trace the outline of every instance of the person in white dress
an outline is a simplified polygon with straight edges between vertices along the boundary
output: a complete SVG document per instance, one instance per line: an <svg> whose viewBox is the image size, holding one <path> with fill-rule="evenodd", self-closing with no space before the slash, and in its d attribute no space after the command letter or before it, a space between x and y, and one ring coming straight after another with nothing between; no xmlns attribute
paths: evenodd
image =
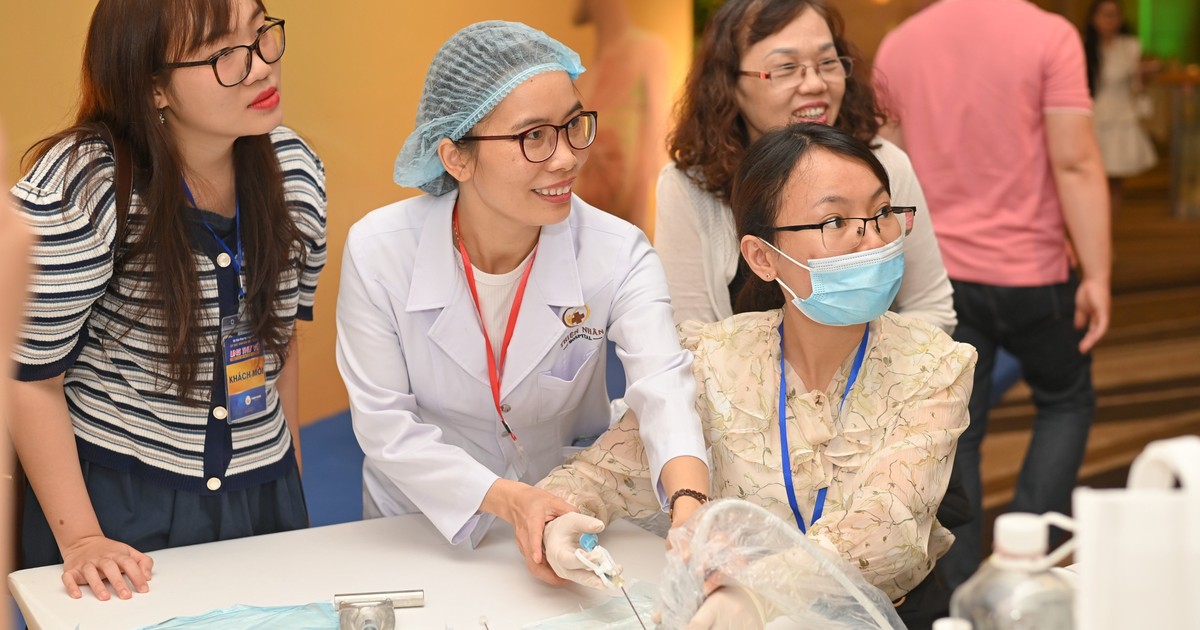
<svg viewBox="0 0 1200 630"><path fill-rule="evenodd" d="M1114 213L1119 208L1123 178L1140 174L1153 167L1157 160L1153 145L1140 123L1138 102L1142 96L1142 57L1140 41L1129 30L1123 19L1121 6L1117 0L1096 0L1092 5L1084 33L1089 85L1094 100L1093 120L1109 183Z"/></svg>

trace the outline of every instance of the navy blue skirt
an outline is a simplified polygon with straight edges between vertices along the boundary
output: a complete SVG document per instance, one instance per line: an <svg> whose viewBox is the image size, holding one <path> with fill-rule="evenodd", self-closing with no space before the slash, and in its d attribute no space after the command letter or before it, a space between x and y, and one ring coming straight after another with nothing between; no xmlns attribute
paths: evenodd
<svg viewBox="0 0 1200 630"><path fill-rule="evenodd" d="M80 461L87 490L102 530L108 538L125 543L142 552L305 528L310 524L300 478L293 455L289 452L290 470L283 477L257 486L221 494L204 496L155 484L133 475L85 461ZM22 568L29 568L63 563L57 544L31 486L27 482L22 523Z"/></svg>

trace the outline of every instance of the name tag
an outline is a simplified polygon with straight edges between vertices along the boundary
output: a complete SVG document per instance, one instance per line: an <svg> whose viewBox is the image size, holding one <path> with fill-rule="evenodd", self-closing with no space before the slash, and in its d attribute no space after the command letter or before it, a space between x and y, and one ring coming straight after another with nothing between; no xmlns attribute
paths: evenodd
<svg viewBox="0 0 1200 630"><path fill-rule="evenodd" d="M222 318L222 342L226 397L229 422L237 422L254 417L266 412L265 359L261 343L253 334L248 322L243 321L239 315Z"/></svg>

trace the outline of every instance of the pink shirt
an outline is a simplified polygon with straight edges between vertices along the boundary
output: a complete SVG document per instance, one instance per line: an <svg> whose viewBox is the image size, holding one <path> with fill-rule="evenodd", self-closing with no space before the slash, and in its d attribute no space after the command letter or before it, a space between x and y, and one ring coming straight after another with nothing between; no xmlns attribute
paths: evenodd
<svg viewBox="0 0 1200 630"><path fill-rule="evenodd" d="M1003 286L1038 286L1063 282L1068 276L1064 223L1046 146L1044 115L1052 113L1090 114L1091 108L1081 38L1068 20L1023 0L941 0L904 22L883 40L875 62L875 82L885 108L901 122L904 144L927 195L931 217L949 276L956 280Z"/></svg>

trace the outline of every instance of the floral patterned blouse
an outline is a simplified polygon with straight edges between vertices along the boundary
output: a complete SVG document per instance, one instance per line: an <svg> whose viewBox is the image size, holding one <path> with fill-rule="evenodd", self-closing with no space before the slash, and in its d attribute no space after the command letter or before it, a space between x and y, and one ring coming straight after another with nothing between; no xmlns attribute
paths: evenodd
<svg viewBox="0 0 1200 630"><path fill-rule="evenodd" d="M829 487L822 517L806 531L808 538L858 567L868 581L896 600L921 582L954 540L952 534L935 520L936 511L947 486L958 436L966 429L976 353L971 346L955 342L941 330L922 321L889 313L870 323L868 349L858 377L839 414L838 408L857 349L846 357L827 390L796 391L799 379L789 366L786 419L796 500L806 522L812 516L818 488ZM711 452L713 498L736 497L755 502L786 521L794 522L783 481L778 418L781 310L740 314L716 323L683 322L679 328L682 344L694 354L693 370L698 386L697 408ZM627 413L616 425L538 484L606 523L623 516L646 517L661 508L652 488L635 415Z"/></svg>

